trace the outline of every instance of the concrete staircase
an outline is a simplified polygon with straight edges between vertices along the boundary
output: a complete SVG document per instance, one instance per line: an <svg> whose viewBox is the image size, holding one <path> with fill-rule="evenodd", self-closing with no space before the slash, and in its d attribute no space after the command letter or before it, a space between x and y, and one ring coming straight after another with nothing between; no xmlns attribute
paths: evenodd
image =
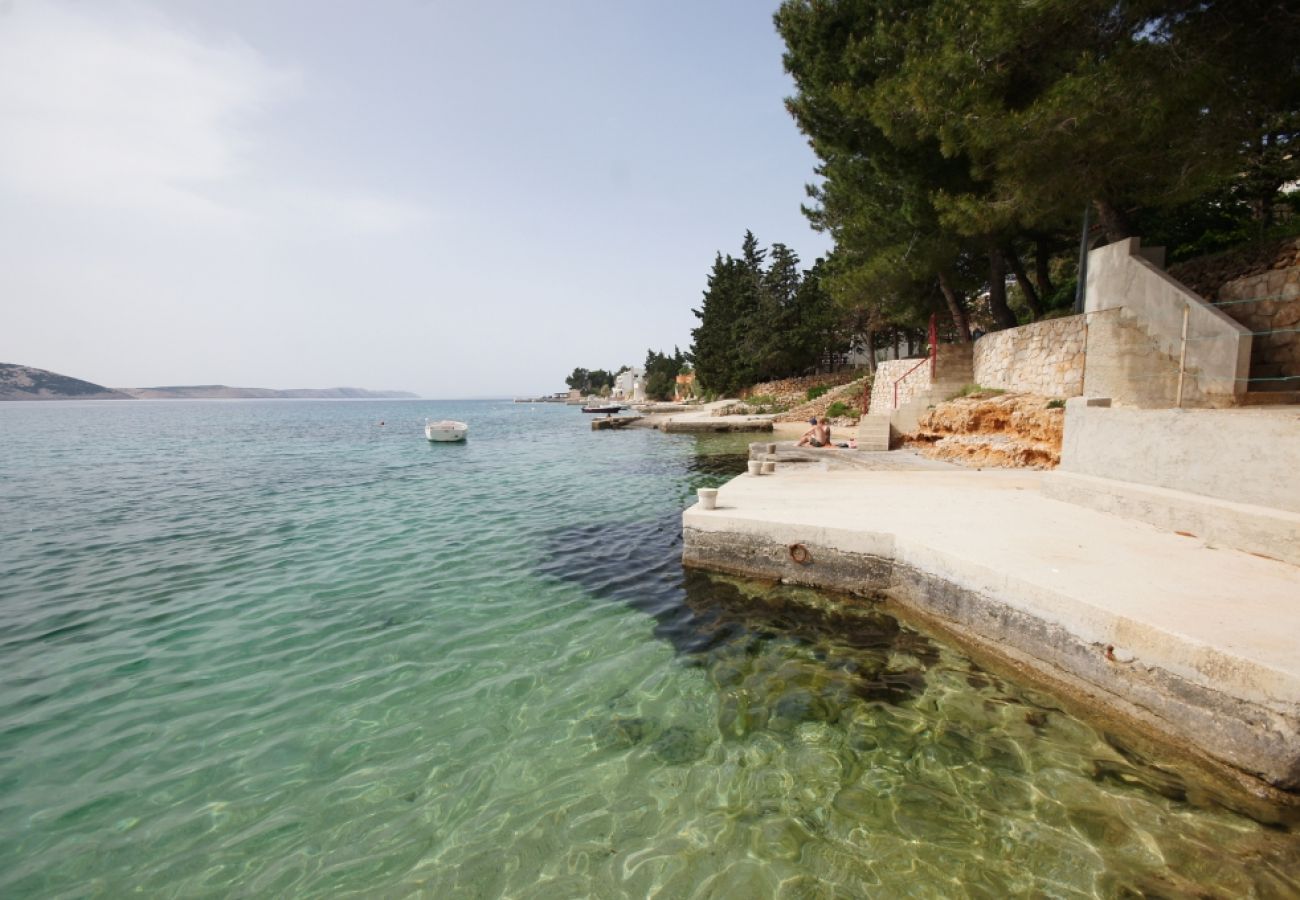
<svg viewBox="0 0 1300 900"><path fill-rule="evenodd" d="M896 409L878 409L873 405L871 413L859 421L857 439L859 450L888 451L892 437L916 430L919 419L930 406L946 400L973 382L973 344L942 344L938 349L932 380L928 379L929 371L925 365L907 377L931 381L929 387Z"/></svg>
<svg viewBox="0 0 1300 900"><path fill-rule="evenodd" d="M973 343L963 344L943 344L939 346L935 366L934 376L928 389L891 412L890 419L893 432L900 434L907 433L915 430L921 417L930 406L945 401L973 382Z"/></svg>
<svg viewBox="0 0 1300 900"><path fill-rule="evenodd" d="M890 414L872 414L863 417L859 420L857 436L857 445L859 450L870 451L887 451L890 447Z"/></svg>

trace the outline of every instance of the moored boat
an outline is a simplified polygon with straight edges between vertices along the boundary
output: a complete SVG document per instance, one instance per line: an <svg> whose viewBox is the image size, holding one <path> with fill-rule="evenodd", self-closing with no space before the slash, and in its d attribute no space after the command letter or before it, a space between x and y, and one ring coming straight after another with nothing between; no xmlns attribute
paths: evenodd
<svg viewBox="0 0 1300 900"><path fill-rule="evenodd" d="M625 407L615 404L583 406L582 413L610 414L616 414Z"/></svg>
<svg viewBox="0 0 1300 900"><path fill-rule="evenodd" d="M442 420L440 421L426 421L425 430L426 438L432 442L452 442L465 440L468 432L468 427L466 423L453 420Z"/></svg>

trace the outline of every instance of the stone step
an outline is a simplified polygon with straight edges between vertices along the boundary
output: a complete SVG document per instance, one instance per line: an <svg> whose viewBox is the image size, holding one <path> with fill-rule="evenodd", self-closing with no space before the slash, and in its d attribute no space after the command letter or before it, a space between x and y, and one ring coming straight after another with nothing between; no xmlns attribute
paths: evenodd
<svg viewBox="0 0 1300 900"><path fill-rule="evenodd" d="M887 414L866 415L859 421L857 437L858 449L869 451L887 451L889 447L891 417Z"/></svg>
<svg viewBox="0 0 1300 900"><path fill-rule="evenodd" d="M1249 391L1240 397L1240 404L1244 406L1255 406L1300 404L1300 391Z"/></svg>
<svg viewBox="0 0 1300 900"><path fill-rule="evenodd" d="M950 382L933 385L928 393L928 402L933 403L944 402L955 395L959 393L970 384L973 383L969 380L957 382Z"/></svg>
<svg viewBox="0 0 1300 900"><path fill-rule="evenodd" d="M965 383L970 383L973 379L973 366L967 360L964 364L952 363L945 366L937 366L933 381L950 381L959 380Z"/></svg>

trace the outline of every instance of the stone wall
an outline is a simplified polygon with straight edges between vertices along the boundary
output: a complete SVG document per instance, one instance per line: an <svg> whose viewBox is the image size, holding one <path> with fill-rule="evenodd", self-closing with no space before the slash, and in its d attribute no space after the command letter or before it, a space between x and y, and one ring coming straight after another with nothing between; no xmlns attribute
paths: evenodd
<svg viewBox="0 0 1300 900"><path fill-rule="evenodd" d="M1300 285L1300 239L1282 248L1271 270L1234 280L1222 285L1212 299L1220 310L1254 333L1249 374L1251 390L1300 390L1300 330Z"/></svg>
<svg viewBox="0 0 1300 900"><path fill-rule="evenodd" d="M822 386L832 387L842 385L861 377L862 373L849 369L840 372L790 378L756 384L740 393L740 399L746 399L752 396L772 396L779 402L787 404L805 402L807 389Z"/></svg>
<svg viewBox="0 0 1300 900"><path fill-rule="evenodd" d="M974 343L973 374L975 382L981 386L1054 397L1069 397L1082 395L1087 329L1083 315L1048 320L984 335Z"/></svg>
<svg viewBox="0 0 1300 900"><path fill-rule="evenodd" d="M894 410L894 383L925 359L907 359L882 361L878 364L872 387L869 411L874 414L886 414ZM911 399L929 391L931 383L930 365L922 365L905 378L898 386L897 406L903 406Z"/></svg>
<svg viewBox="0 0 1300 900"><path fill-rule="evenodd" d="M778 414L773 421L780 422L805 422L811 417L824 415L832 404L840 401L852 410L851 415L845 418L856 420L860 413L864 390L869 387L868 379L872 376L864 375L857 380L832 388L826 393L811 401L798 402L784 413ZM846 420L842 418L835 421L841 423Z"/></svg>

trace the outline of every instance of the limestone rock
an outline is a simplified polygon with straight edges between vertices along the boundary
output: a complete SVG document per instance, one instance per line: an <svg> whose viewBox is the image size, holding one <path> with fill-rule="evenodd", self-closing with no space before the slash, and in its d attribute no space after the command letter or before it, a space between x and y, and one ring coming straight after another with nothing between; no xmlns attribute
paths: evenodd
<svg viewBox="0 0 1300 900"><path fill-rule="evenodd" d="M964 465L988 467L1054 468L1059 462L1064 420L1064 408L1048 408L1051 398L1035 394L1010 393L998 395L977 394L948 401L928 410L921 418L916 432L905 436L904 442L924 455Z"/></svg>

